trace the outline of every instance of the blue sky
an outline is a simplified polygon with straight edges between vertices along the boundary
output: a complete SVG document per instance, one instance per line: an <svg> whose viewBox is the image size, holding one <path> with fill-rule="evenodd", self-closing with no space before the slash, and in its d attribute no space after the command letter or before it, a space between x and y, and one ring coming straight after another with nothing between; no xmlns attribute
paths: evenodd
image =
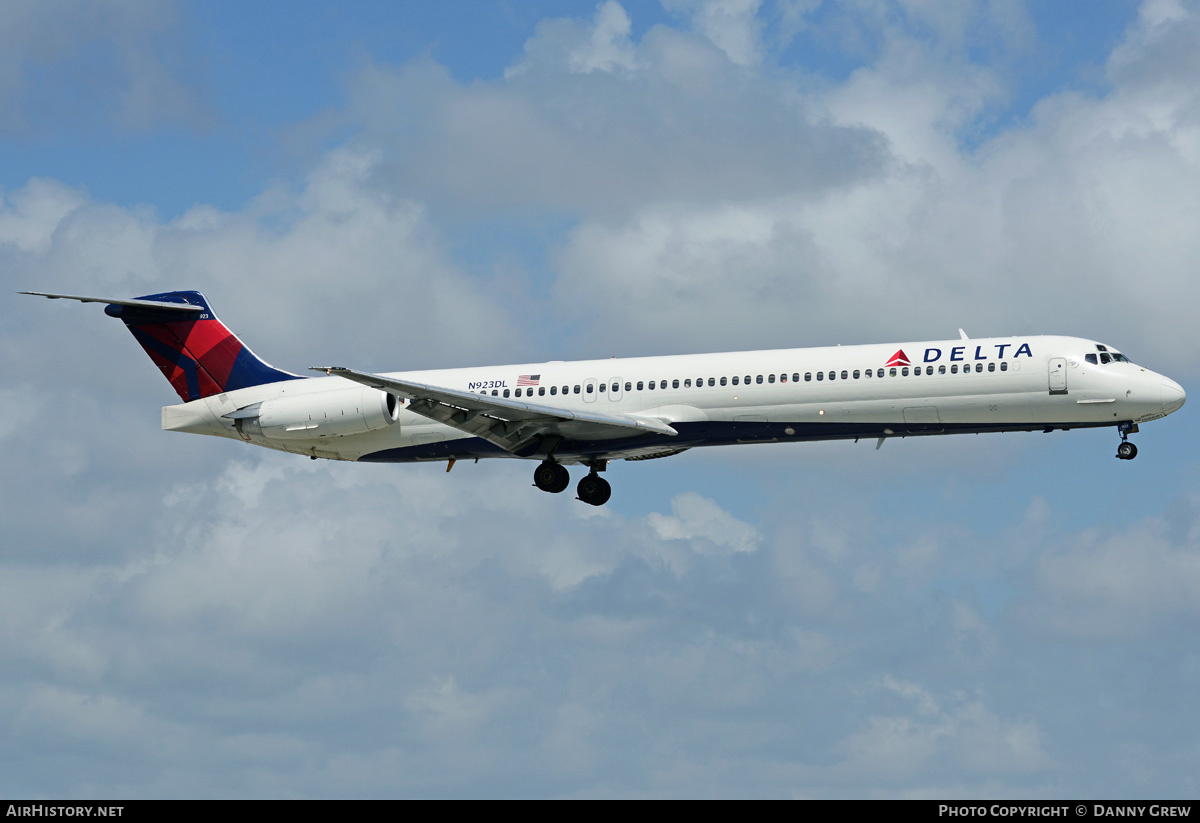
<svg viewBox="0 0 1200 823"><path fill-rule="evenodd" d="M4 548L0 552L0 761L0 791L13 796L726 796L1195 797L1200 731L1191 703L1200 683L1200 481L1190 407L1138 433L1139 459L1115 461L1115 432L1070 432L715 450L611 468L614 498L601 510L535 492L523 463L493 461L455 467L321 464L159 430L158 409L174 395L121 328L93 308L16 298L17 289L124 295L196 287L259 354L288 370L331 361L372 370L950 337L1062 332L1100 339L1191 389L1197 377L1194 274L1200 261L1200 7L1172 0L1088 5L961 2L678 0L662 3L168 3L8 2L0 12L0 270L10 295L0 312Z"/></svg>

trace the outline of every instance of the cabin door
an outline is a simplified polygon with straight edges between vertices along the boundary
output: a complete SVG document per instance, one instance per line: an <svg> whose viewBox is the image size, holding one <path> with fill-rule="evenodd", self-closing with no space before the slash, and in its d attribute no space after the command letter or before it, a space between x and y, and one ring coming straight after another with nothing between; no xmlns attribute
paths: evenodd
<svg viewBox="0 0 1200 823"><path fill-rule="evenodd" d="M1048 382L1050 394L1067 394L1067 379L1066 362L1065 358L1050 358L1048 366Z"/></svg>

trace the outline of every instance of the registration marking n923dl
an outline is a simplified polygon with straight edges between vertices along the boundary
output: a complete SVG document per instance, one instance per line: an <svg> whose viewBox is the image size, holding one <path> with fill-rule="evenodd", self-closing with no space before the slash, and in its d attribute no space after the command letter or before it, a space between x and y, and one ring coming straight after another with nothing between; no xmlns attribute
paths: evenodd
<svg viewBox="0 0 1200 823"><path fill-rule="evenodd" d="M484 381L468 382L468 390L498 388L507 388L506 380L486 380Z"/></svg>

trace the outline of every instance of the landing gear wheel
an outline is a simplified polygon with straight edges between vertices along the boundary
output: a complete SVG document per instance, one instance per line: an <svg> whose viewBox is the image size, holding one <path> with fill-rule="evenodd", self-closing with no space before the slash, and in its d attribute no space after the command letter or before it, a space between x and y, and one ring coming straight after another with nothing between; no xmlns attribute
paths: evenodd
<svg viewBox="0 0 1200 823"><path fill-rule="evenodd" d="M1135 444L1127 441L1124 441L1119 444L1116 455L1119 459L1130 460L1134 459L1137 455L1137 448Z"/></svg>
<svg viewBox="0 0 1200 823"><path fill-rule="evenodd" d="M578 499L593 506L600 506L607 502L611 495L611 485L596 473L590 473L581 479L577 487Z"/></svg>
<svg viewBox="0 0 1200 823"><path fill-rule="evenodd" d="M569 473L566 468L556 462L544 461L534 471L534 484L541 490L552 493L560 493L566 489L570 481Z"/></svg>

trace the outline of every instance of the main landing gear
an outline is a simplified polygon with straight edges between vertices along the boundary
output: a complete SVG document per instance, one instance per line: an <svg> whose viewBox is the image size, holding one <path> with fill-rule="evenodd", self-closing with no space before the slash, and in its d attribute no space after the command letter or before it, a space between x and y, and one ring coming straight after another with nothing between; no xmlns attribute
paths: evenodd
<svg viewBox="0 0 1200 823"><path fill-rule="evenodd" d="M560 493L566 489L570 482L570 477L566 468L555 462L548 460L539 464L534 473L534 484L541 490L552 493Z"/></svg>
<svg viewBox="0 0 1200 823"><path fill-rule="evenodd" d="M1118 426L1122 441L1118 446L1116 458L1126 460L1133 460L1137 455L1138 451L1136 445L1128 441L1128 434L1138 431L1136 424L1128 423L1123 423Z"/></svg>
<svg viewBox="0 0 1200 823"><path fill-rule="evenodd" d="M544 460L534 471L534 484L541 490L552 493L560 493L566 489L570 482L570 477L566 468L553 460ZM598 474L598 465L593 465L590 472L581 479L577 486L578 499L590 505L599 506L607 502L611 496L611 485Z"/></svg>
<svg viewBox="0 0 1200 823"><path fill-rule="evenodd" d="M578 499L593 506L600 506L607 502L611 495L611 485L596 473L594 466L590 473L581 479L577 487Z"/></svg>

